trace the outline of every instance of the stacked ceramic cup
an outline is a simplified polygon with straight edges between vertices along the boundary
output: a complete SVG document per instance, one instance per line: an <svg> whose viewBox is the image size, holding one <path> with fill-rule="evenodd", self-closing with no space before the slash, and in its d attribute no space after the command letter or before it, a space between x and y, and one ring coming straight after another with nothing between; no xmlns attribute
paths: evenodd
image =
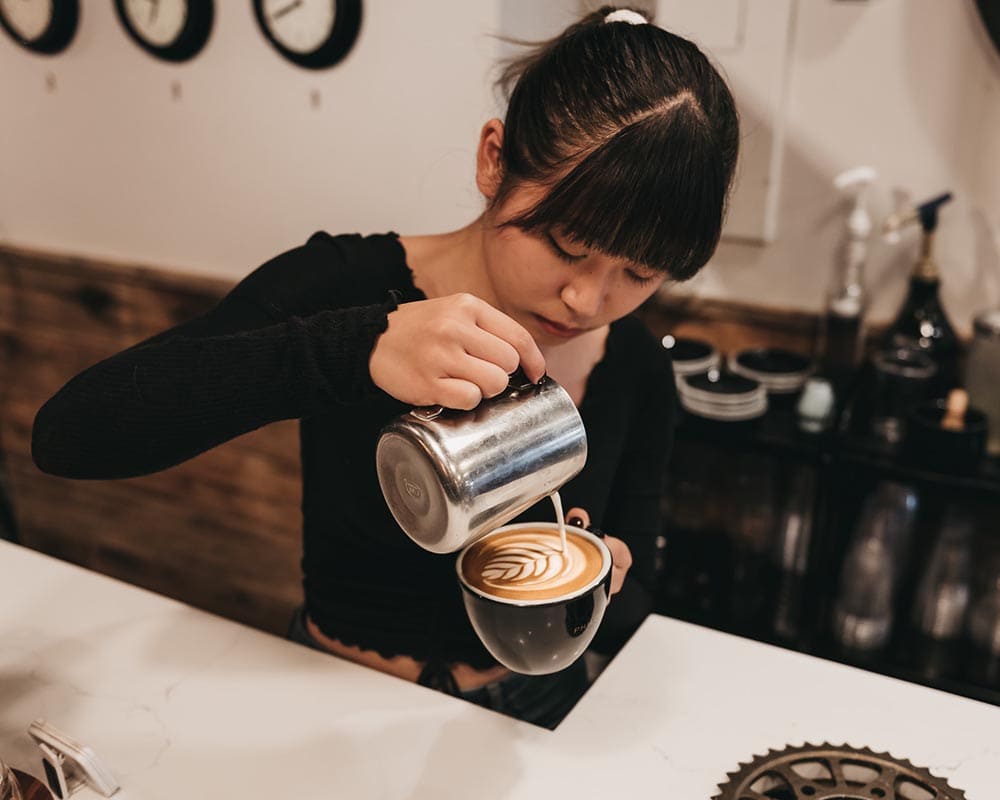
<svg viewBox="0 0 1000 800"><path fill-rule="evenodd" d="M742 350L729 356L728 361L729 370L736 374L759 382L769 394L786 395L797 393L802 389L812 372L812 365L808 358L794 352L773 348L755 348Z"/></svg>
<svg viewBox="0 0 1000 800"><path fill-rule="evenodd" d="M763 415L768 408L767 392L759 382L742 376L713 369L705 374L677 377L678 394L681 404L689 413L708 419L733 422L749 420Z"/></svg>
<svg viewBox="0 0 1000 800"><path fill-rule="evenodd" d="M667 334L662 341L663 347L669 351L672 359L675 376L688 376L707 373L711 370L718 368L721 362L720 354L710 343L697 339L677 337Z"/></svg>

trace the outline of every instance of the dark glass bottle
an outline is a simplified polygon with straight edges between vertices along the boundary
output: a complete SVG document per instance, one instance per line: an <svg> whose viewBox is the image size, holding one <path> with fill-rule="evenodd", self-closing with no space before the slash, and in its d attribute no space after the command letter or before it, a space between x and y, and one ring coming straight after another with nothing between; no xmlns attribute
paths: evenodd
<svg viewBox="0 0 1000 800"><path fill-rule="evenodd" d="M816 498L816 475L813 469L804 465L798 465L790 472L788 494L771 555L773 578L770 583L773 592L771 628L775 636L784 641L796 641L803 632L804 608L808 591L807 571L812 540L813 514Z"/></svg>
<svg viewBox="0 0 1000 800"><path fill-rule="evenodd" d="M932 357L939 367L934 382L941 394L956 385L956 372L959 353L959 340L941 303L939 294L940 280L936 275L929 275L918 271L911 277L908 294L898 315L886 334L885 343L887 347L907 347L923 351Z"/></svg>
<svg viewBox="0 0 1000 800"><path fill-rule="evenodd" d="M918 206L909 215L892 217L886 222L886 229L894 231L911 220L918 220L923 230L920 256L911 277L907 296L895 320L886 332L883 343L888 348L908 347L922 351L934 359L938 367L933 386L941 396L957 384L957 364L959 352L959 340L941 302L939 269L933 256L933 242L938 220L938 208L952 199L952 194L945 193Z"/></svg>
<svg viewBox="0 0 1000 800"><path fill-rule="evenodd" d="M982 685L1000 689L1000 571L995 576L992 586L975 602L970 611L968 625L970 652L966 661L968 677Z"/></svg>
<svg viewBox="0 0 1000 800"><path fill-rule="evenodd" d="M886 480L866 500L842 565L838 590L833 609L833 635L843 655L853 661L866 661L879 658L891 635L894 623L895 597L898 587L902 565L908 550L918 506L917 494L911 487Z"/></svg>
<svg viewBox="0 0 1000 800"><path fill-rule="evenodd" d="M862 320L860 314L840 314L832 309L828 309L823 320L824 347L820 363L820 373L829 379L837 392L838 398L843 398L848 391L854 379L860 363L861 345L863 339Z"/></svg>
<svg viewBox="0 0 1000 800"><path fill-rule="evenodd" d="M904 637L903 656L906 662L931 680L955 671L959 653L959 647L971 591L971 569L973 529L972 520L963 508L952 506L947 513L930 558L926 565L916 594L912 612L911 625Z"/></svg>

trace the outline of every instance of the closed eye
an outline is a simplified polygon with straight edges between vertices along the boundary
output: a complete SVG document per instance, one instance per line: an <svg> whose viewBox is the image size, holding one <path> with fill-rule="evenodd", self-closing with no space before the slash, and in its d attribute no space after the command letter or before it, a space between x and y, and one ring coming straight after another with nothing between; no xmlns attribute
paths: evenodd
<svg viewBox="0 0 1000 800"><path fill-rule="evenodd" d="M550 248L559 258L568 263L577 263L587 257L586 254L572 254L563 249L557 242L549 230L544 230L544 237Z"/></svg>
<svg viewBox="0 0 1000 800"><path fill-rule="evenodd" d="M645 275L638 273L631 269L626 269L625 272L627 279L638 285L647 285L658 279L660 276L655 274Z"/></svg>

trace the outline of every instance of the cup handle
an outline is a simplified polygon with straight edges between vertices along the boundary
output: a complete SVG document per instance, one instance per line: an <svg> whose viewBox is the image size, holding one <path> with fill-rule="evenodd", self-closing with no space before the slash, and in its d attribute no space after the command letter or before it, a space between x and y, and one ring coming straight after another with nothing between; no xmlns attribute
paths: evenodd
<svg viewBox="0 0 1000 800"><path fill-rule="evenodd" d="M594 526L584 526L582 518L575 517L566 523L572 526L583 529L593 534L602 540L606 537L606 533Z"/></svg>

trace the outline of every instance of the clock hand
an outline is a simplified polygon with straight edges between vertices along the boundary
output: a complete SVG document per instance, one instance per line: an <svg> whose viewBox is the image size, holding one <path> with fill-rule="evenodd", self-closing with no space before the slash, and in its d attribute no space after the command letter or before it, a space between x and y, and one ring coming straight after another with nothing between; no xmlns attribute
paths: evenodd
<svg viewBox="0 0 1000 800"><path fill-rule="evenodd" d="M292 0L294 1L276 11L271 17L272 20L276 20L288 13L294 10L302 5L303 0Z"/></svg>
<svg viewBox="0 0 1000 800"><path fill-rule="evenodd" d="M151 0L151 14L149 20L150 24L154 24L158 15L159 4L159 0Z"/></svg>

